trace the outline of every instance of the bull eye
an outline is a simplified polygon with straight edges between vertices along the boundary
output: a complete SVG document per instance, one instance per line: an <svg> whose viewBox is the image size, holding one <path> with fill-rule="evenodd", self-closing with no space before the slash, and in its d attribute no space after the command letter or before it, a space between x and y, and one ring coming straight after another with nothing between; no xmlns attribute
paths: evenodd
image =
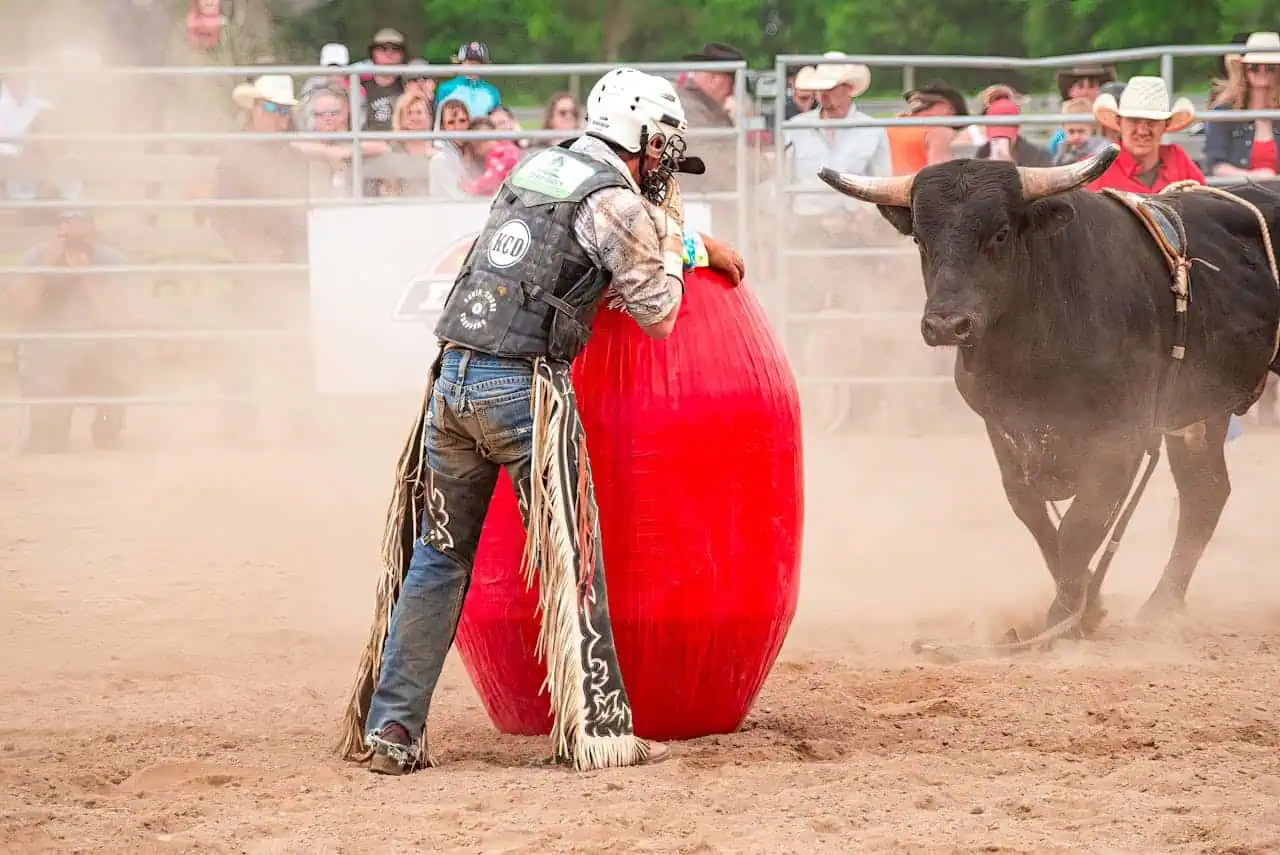
<svg viewBox="0 0 1280 855"><path fill-rule="evenodd" d="M1009 237L1010 229L1008 225L1004 225L990 238L990 245L993 247L997 247L1005 243Z"/></svg>

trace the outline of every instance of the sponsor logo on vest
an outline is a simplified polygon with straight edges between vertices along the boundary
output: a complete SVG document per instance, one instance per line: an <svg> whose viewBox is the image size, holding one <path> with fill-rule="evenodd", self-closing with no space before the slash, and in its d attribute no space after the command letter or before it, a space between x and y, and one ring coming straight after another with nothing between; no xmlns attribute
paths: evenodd
<svg viewBox="0 0 1280 855"><path fill-rule="evenodd" d="M528 226L520 219L511 219L498 228L490 240L487 250L487 260L494 267L500 269L509 268L523 259L530 249L531 235Z"/></svg>
<svg viewBox="0 0 1280 855"><path fill-rule="evenodd" d="M466 306L465 312L459 320L463 327L471 331L481 329L487 324L489 317L497 311L498 305L495 296L487 289L477 288L466 294L463 301Z"/></svg>

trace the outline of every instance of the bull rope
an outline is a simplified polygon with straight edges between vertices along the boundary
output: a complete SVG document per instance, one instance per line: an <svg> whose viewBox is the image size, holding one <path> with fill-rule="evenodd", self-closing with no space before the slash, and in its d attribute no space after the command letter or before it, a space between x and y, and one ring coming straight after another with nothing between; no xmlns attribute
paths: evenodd
<svg viewBox="0 0 1280 855"><path fill-rule="evenodd" d="M936 660L949 663L1049 648L1054 642L1075 633L1083 627L1090 607L1096 602L1107 573L1138 504L1159 462L1164 433L1160 427L1166 417L1175 384L1185 358L1189 299L1189 270L1194 261L1212 267L1206 260L1188 258L1189 247L1180 214L1168 219L1177 230L1182 250L1174 253L1163 239L1159 229L1150 222L1138 204L1114 191L1104 190L1105 194L1121 202L1143 221L1165 256L1173 277L1172 290L1175 297L1175 330L1170 363L1155 414L1152 439L1144 453L1147 458L1146 468L1135 477L1136 489L1131 485L1128 500L1114 510L1105 527L1112 533L1092 575L1086 593L1077 609L1061 621L1029 639L995 644L942 643L917 640L910 647L915 654L927 654ZM1254 204L1226 191L1190 180L1172 183L1151 198L1188 191L1209 193L1243 206L1256 217L1272 278L1280 288L1280 274L1266 218ZM1061 525L1064 516L1053 501L1047 503ZM1280 329L1278 325L1272 360L1280 354ZM1193 425L1173 433L1182 433L1191 429Z"/></svg>

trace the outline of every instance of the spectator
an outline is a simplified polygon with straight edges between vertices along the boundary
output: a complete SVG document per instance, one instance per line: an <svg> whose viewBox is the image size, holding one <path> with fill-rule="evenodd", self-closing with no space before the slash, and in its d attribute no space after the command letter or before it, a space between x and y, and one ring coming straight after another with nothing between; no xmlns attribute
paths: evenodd
<svg viewBox="0 0 1280 855"><path fill-rule="evenodd" d="M12 73L0 81L0 156L24 164L17 177L7 178L4 183L5 195L14 201L31 201L44 194L41 172L45 158L41 158L39 144L24 144L20 138L28 134L42 131L41 125L53 109L53 104L38 94L29 77ZM79 198L79 185L73 182L65 182L65 186L60 187L60 194L68 198Z"/></svg>
<svg viewBox="0 0 1280 855"><path fill-rule="evenodd" d="M405 91L404 81L399 74L383 74L376 71L364 76L365 93L362 114L362 127L372 131L391 131L395 102ZM403 34L394 29L384 28L376 33L369 47L373 67L406 65L408 57Z"/></svg>
<svg viewBox="0 0 1280 855"><path fill-rule="evenodd" d="M541 130L565 131L566 135L561 138L539 140L532 145L539 148L549 148L577 135L582 125L582 112L571 92L561 91L551 96L545 107Z"/></svg>
<svg viewBox="0 0 1280 855"><path fill-rule="evenodd" d="M466 157L471 170L481 172L477 177L463 181L461 187L468 195L490 197L494 195L521 158L521 151L514 141L500 140L474 140L467 143ZM471 122L470 131L497 130L491 117L482 117Z"/></svg>
<svg viewBox="0 0 1280 855"><path fill-rule="evenodd" d="M229 23L222 10L222 0L191 0L186 18L186 37L190 46L199 51L209 51L218 47L222 41L224 27Z"/></svg>
<svg viewBox="0 0 1280 855"><path fill-rule="evenodd" d="M495 128L500 131L519 132L523 129L513 112L509 108L500 105L492 111L487 118L493 122ZM530 147L530 141L526 139L519 139L511 141L522 150Z"/></svg>
<svg viewBox="0 0 1280 855"><path fill-rule="evenodd" d="M394 131L422 132L430 131L433 124L430 99L422 91L410 90L397 101L393 123ZM430 191L428 177L414 178L385 179L381 181L379 195L414 196L428 196ZM438 152L433 142L429 140L406 139L389 142L390 154L427 158L436 156Z"/></svg>
<svg viewBox="0 0 1280 855"><path fill-rule="evenodd" d="M18 379L21 395L31 398L54 398L87 395L98 397L125 397L130 390L128 365L122 364L120 348L107 340L47 340L23 341L18 348ZM135 322L128 307L132 294L119 288L120 280L93 274L30 276L14 290L16 314L27 332L92 331ZM85 212L69 211L61 215L55 237L28 250L22 266L52 268L104 267L125 264L123 253L98 241L93 218ZM23 453L60 453L69 450L73 407L68 405L33 405ZM95 447L101 449L120 448L126 408L121 404L95 405L89 434Z"/></svg>
<svg viewBox="0 0 1280 855"><path fill-rule="evenodd" d="M465 102L460 99L448 98L439 103L436 116L436 130L459 134L458 138L436 141L437 156L431 160L429 172L431 196L439 198L458 199L470 198L462 186L466 181L478 177L478 171L472 168L466 154L466 145L461 139L472 124Z"/></svg>
<svg viewBox="0 0 1280 855"><path fill-rule="evenodd" d="M894 174L913 174L928 165L946 161L952 158L952 143L961 125L956 127L896 127L887 129ZM903 117L928 116L968 116L968 109L964 96L944 81L936 80L926 86L903 93L908 106L898 115Z"/></svg>
<svg viewBox="0 0 1280 855"><path fill-rule="evenodd" d="M734 127L734 116L729 107L734 90L734 74L730 72L696 70L675 89L685 111L689 130L730 128ZM682 175L680 181L682 191L686 194L735 191L737 182L736 169L737 158L736 141L731 137L694 137L689 142L708 167L703 175ZM703 45L702 50L684 55L685 60L693 62L732 62L745 60L742 51L725 43L712 42ZM712 214L715 219L731 215L728 209Z"/></svg>
<svg viewBox="0 0 1280 855"><path fill-rule="evenodd" d="M337 87L331 87L312 93L311 106L314 130L323 133L340 133L352 130L352 116L347 90ZM350 185L345 173L353 154L353 143L345 140L315 141L306 140L291 143L293 147L310 159L325 164L328 168L334 190L342 190ZM362 157L375 157L385 154L390 150L388 144L381 140L361 140ZM369 180L364 188L366 192L376 192L377 181Z"/></svg>
<svg viewBox="0 0 1280 855"><path fill-rule="evenodd" d="M468 72L447 80L438 87L437 96L438 103L448 99L460 100L464 103L471 118L479 118L487 115L502 102L498 88L491 83L480 78L478 74ZM472 42L461 45L454 59L455 63L470 69L490 62L489 50L485 44L480 42Z"/></svg>
<svg viewBox="0 0 1280 855"><path fill-rule="evenodd" d="M213 225L238 262L252 264L298 263L306 260L306 207L310 194L310 170L305 157L286 139L228 143L216 166L216 195L222 199L250 199L244 206L217 207L213 212ZM253 275L235 276L230 285L228 312L234 325L253 329L301 325L306 323L308 290L305 278L273 274L270 282ZM242 340L230 342L221 382L227 395L250 396L258 368L264 363L278 370L271 371L294 395L311 382L306 347L274 341L248 342ZM285 75L262 75L251 84L241 84L232 95L236 103L249 112L249 131L267 134L283 133L289 127L291 109L296 105L291 78ZM223 430L226 441L238 445L251 442L259 412L256 403L234 404L225 411ZM306 409L295 404L289 408L291 434L302 436L310 429ZM264 198L295 200L297 207L265 206L255 201ZM316 99L317 122L329 106ZM335 89L345 101L345 90Z"/></svg>
<svg viewBox="0 0 1280 855"><path fill-rule="evenodd" d="M1085 99L1079 98L1066 101L1061 108L1064 115L1078 115L1082 117L1080 121L1067 123L1063 127L1065 138L1057 153L1053 158L1053 165L1066 165L1077 162L1098 153L1107 147L1108 143L1106 139L1096 132L1097 128L1093 120L1093 111L1091 103Z"/></svg>
<svg viewBox="0 0 1280 855"><path fill-rule="evenodd" d="M425 95L434 110L434 102L436 86L435 78L427 74L411 73L404 75L403 79L406 92L419 92ZM430 64L426 59L416 58L409 61L408 65L419 66L426 66Z"/></svg>
<svg viewBox="0 0 1280 855"><path fill-rule="evenodd" d="M812 88L812 80L816 70L814 66L803 66L789 82L788 100L785 106L784 119L790 119L802 113L812 110L816 101L817 94Z"/></svg>
<svg viewBox="0 0 1280 855"><path fill-rule="evenodd" d="M1043 167L1052 165L1052 156L1043 148L1031 142L1021 135L1019 125L1011 125L1004 126L986 126L988 141L978 148L974 156L979 159L1005 160L1020 166ZM985 115L996 116L1020 116L1021 108L1013 98L997 97L987 107Z"/></svg>
<svg viewBox="0 0 1280 855"><path fill-rule="evenodd" d="M889 140L884 127L845 127L826 129L786 129L784 124L784 138L791 157L791 174L796 185L816 191L826 186L816 177L823 167L865 176L888 177L893 173ZM870 70L866 65L826 63L818 66L811 86L818 92L819 108L795 118L807 121L871 117L856 108L854 99L868 90L871 80ZM801 217L824 217L829 230L843 230L845 221L844 214L852 210L863 210L862 205L847 197L830 193L817 195L796 195L793 210Z"/></svg>
<svg viewBox="0 0 1280 855"><path fill-rule="evenodd" d="M1205 167L1212 176L1246 176L1258 178L1274 178L1277 173L1277 152L1273 121L1268 119L1242 122L1207 122L1204 156ZM1216 81L1218 93L1211 103L1215 111L1238 110L1274 110L1280 107L1280 52L1247 52L1242 56L1229 56L1226 61L1227 72L1225 80ZM1273 32L1258 32L1247 36L1246 48L1280 48L1280 34Z"/></svg>
<svg viewBox="0 0 1280 855"><path fill-rule="evenodd" d="M1029 96L1023 95L1008 84L998 83L989 86L980 91L976 98L979 108L979 114L985 115L993 100L1007 99L1011 100L1020 107L1025 106L1030 100ZM961 136L957 137L956 144L966 143L976 148L985 144L988 140L987 126L972 124L963 129Z"/></svg>
<svg viewBox="0 0 1280 855"><path fill-rule="evenodd" d="M1117 77L1115 67L1093 63L1075 67L1057 72L1056 79L1061 100L1083 99L1092 104L1100 93L1102 86L1116 81ZM1065 138L1064 132L1060 129L1050 138L1049 151L1051 155L1056 155Z"/></svg>
<svg viewBox="0 0 1280 855"><path fill-rule="evenodd" d="M1192 180L1204 183L1203 174L1182 148L1175 144L1162 144L1163 134L1182 131L1194 121L1194 107L1190 99L1182 98L1172 103L1165 82L1159 77L1135 76L1128 81L1119 102L1107 95L1099 95L1093 105L1094 115L1101 124L1119 132L1121 152L1106 172L1087 187L1092 190L1108 188L1140 193L1154 193L1177 181Z"/></svg>
<svg viewBox="0 0 1280 855"><path fill-rule="evenodd" d="M336 43L328 43L322 47L320 55L320 65L334 70L331 74L312 76L303 84L299 106L295 112L295 126L301 130L315 130L313 112L312 97L316 92L328 88L341 88L350 92L350 73L343 73L350 64L350 56L348 48L344 45ZM366 94L362 85L360 89L362 97Z"/></svg>
<svg viewBox="0 0 1280 855"><path fill-rule="evenodd" d="M1217 96L1219 87L1228 76L1229 69L1227 63L1228 55L1214 57L1214 74L1216 79L1215 86L1211 87L1210 97L1211 101ZM1236 32L1228 43L1243 46L1247 44L1251 32Z"/></svg>

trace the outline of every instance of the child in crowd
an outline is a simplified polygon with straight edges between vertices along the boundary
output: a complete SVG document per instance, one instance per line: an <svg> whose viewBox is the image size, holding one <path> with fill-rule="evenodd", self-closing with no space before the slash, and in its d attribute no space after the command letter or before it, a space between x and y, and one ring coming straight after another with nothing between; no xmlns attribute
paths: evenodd
<svg viewBox="0 0 1280 855"><path fill-rule="evenodd" d="M1093 121L1092 105L1087 99L1078 98L1064 101L1061 112L1071 115L1080 115L1088 118L1081 121L1064 124L1063 128L1065 139L1058 149L1054 159L1054 166L1076 163L1101 151L1107 146L1107 140L1098 133Z"/></svg>

